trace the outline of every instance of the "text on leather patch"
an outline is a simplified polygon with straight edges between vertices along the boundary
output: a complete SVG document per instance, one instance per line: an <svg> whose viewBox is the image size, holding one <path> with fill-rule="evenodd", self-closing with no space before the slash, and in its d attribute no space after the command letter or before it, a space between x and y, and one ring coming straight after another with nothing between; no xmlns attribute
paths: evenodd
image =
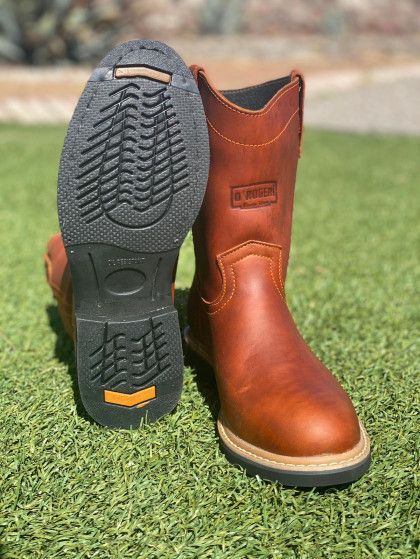
<svg viewBox="0 0 420 559"><path fill-rule="evenodd" d="M273 182L271 183L263 183L251 185L232 187L232 195L231 199L232 207L244 209L247 208L252 208L274 204L277 200L277 184Z"/></svg>

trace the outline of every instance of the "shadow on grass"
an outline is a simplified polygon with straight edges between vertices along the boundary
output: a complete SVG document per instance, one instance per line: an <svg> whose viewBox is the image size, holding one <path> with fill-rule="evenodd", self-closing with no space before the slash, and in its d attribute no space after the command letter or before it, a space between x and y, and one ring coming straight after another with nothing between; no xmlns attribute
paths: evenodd
<svg viewBox="0 0 420 559"><path fill-rule="evenodd" d="M72 340L65 330L63 325L56 305L48 305L46 310L50 326L56 336L56 341L54 351L55 357L61 362L66 365L72 382L72 386L76 407L77 414L84 419L95 425L95 423L85 410L81 398L78 385L74 346Z"/></svg>
<svg viewBox="0 0 420 559"><path fill-rule="evenodd" d="M185 365L191 368L193 378L196 383L198 389L210 411L214 420L216 421L220 406L214 372L211 366L194 353L189 350L183 339L184 359ZM181 330L182 334L187 324L187 302L190 290L186 288L181 288L176 290L175 299L175 305L178 311Z"/></svg>

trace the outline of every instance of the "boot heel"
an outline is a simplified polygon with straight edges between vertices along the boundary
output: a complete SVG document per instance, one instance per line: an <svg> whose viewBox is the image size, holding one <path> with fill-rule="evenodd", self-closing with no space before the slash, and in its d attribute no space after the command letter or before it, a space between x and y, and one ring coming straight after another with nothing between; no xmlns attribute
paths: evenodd
<svg viewBox="0 0 420 559"><path fill-rule="evenodd" d="M150 422L173 410L179 400L183 382L183 369L182 352L177 314L173 307L140 319L132 320L90 319L76 316L76 334L78 379L81 398L88 413L99 423L108 427L121 428L138 427L143 420Z"/></svg>

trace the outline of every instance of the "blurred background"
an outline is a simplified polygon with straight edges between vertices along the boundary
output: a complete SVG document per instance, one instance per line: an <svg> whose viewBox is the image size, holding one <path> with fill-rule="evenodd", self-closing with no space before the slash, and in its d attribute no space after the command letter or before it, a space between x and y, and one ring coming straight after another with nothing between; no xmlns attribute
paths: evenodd
<svg viewBox="0 0 420 559"><path fill-rule="evenodd" d="M112 45L133 38L156 38L169 43L190 63L204 64L214 82L222 88L249 85L287 73L294 67L301 69L307 78L306 124L338 130L373 131L419 134L420 127L420 0L296 0L292 2L276 0L0 0L0 121L41 122L67 122L91 68Z"/></svg>

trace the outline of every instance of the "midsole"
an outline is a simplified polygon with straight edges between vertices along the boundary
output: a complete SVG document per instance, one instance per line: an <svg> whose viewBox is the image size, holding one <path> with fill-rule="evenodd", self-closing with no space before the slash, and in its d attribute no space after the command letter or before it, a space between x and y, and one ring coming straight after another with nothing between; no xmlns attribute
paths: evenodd
<svg viewBox="0 0 420 559"><path fill-rule="evenodd" d="M236 435L224 424L222 415L220 415L217 422L218 431L223 443L227 446L235 453L260 465L281 470L300 471L327 471L350 467L364 461L370 453L370 441L364 426L359 422L361 437L359 443L349 450L343 453L312 456L289 456L272 453L255 446L242 439Z"/></svg>

